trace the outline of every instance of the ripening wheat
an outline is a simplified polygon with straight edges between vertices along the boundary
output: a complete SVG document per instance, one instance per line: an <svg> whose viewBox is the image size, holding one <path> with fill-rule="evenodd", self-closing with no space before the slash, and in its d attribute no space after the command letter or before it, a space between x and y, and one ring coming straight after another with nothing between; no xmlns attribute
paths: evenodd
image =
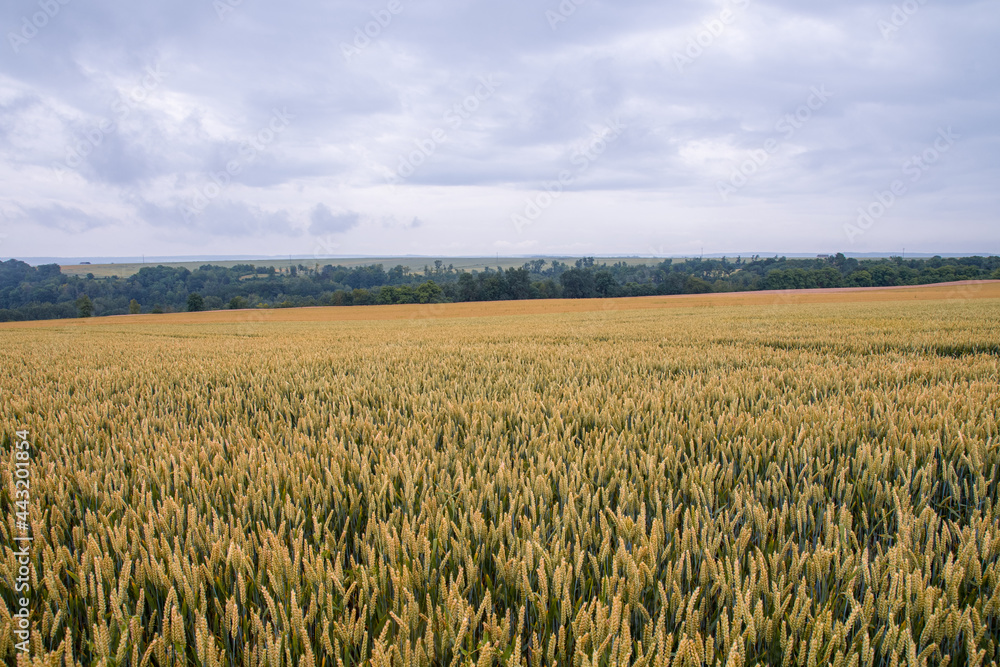
<svg viewBox="0 0 1000 667"><path fill-rule="evenodd" d="M316 666L531 665L985 665L1000 662L1000 436L1000 299L615 311L412 321L109 324L0 330L3 447L0 658L14 664L13 432L28 428L32 445L31 654L39 664Z"/></svg>

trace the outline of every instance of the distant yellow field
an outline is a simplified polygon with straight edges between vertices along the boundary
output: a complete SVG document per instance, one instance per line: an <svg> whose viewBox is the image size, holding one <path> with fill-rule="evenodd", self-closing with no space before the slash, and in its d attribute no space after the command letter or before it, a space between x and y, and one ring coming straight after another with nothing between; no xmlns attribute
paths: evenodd
<svg viewBox="0 0 1000 667"><path fill-rule="evenodd" d="M230 310L186 313L127 315L82 319L0 323L0 328L10 328L105 324L122 321L138 324L255 322L306 322L502 316L645 309L828 303L856 303L924 300L987 299L1000 299L1000 281L969 281L922 286L881 288L847 288L769 291L597 299L568 299L368 306Z"/></svg>

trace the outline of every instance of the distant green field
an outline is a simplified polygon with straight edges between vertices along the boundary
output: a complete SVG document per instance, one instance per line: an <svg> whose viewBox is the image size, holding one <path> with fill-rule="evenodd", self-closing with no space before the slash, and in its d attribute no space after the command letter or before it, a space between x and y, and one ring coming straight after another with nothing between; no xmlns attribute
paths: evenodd
<svg viewBox="0 0 1000 667"><path fill-rule="evenodd" d="M532 258L516 257L494 257L431 258L425 257L343 258L307 258L213 261L127 263L105 264L60 265L64 274L81 276L91 273L96 277L127 277L136 273L144 267L156 266L183 267L193 270L206 264L229 267L239 264L252 264L259 267L273 266L278 269L301 265L311 267L327 265L340 265L350 267L382 263L386 269L402 264L412 271L422 271L425 265L433 267L435 259L440 259L446 268L450 264L457 270L481 270L487 267L515 268L536 259L543 259L550 263L554 260L570 263L576 262L577 257L556 256ZM625 262L629 264L647 264L661 262L662 258L642 257L606 257L596 259L596 263L608 263ZM675 262L684 260L674 258Z"/></svg>

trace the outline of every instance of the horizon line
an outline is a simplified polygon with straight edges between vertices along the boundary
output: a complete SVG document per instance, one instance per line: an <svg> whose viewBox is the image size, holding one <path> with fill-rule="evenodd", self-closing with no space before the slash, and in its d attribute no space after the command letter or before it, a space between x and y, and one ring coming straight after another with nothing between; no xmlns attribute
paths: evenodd
<svg viewBox="0 0 1000 667"><path fill-rule="evenodd" d="M68 266L78 266L86 262L96 264L186 263L200 261L281 261L314 262L327 260L378 259L419 259L438 260L461 259L501 260L522 259L576 259L588 257L596 259L636 259L747 258L752 257L824 258L842 254L847 257L862 258L932 258L936 256L954 258L981 256L986 257L999 255L995 252L902 252L895 251L847 252L832 252L822 253L799 251L749 251L743 252L679 253L664 254L624 253L598 254L589 253L577 254L548 253L522 254L478 254L456 255L402 254L354 254L311 256L281 255L203 255L111 256L87 255L65 256L17 256L0 257L0 261L16 260L35 265L50 263Z"/></svg>

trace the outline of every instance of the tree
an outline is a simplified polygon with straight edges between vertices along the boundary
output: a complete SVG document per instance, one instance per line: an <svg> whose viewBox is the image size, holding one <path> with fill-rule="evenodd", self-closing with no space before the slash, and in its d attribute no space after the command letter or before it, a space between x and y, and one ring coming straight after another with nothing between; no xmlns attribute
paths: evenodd
<svg viewBox="0 0 1000 667"><path fill-rule="evenodd" d="M537 259L525 264L529 271L536 274L541 274L543 270L547 260L541 259Z"/></svg>
<svg viewBox="0 0 1000 667"><path fill-rule="evenodd" d="M437 303L441 301L442 293L441 287L429 279L417 287L415 291L417 299L419 303Z"/></svg>
<svg viewBox="0 0 1000 667"><path fill-rule="evenodd" d="M477 283L476 277L469 273L463 272L459 275L458 286L458 297L460 301L476 301L479 297L479 287Z"/></svg>
<svg viewBox="0 0 1000 667"><path fill-rule="evenodd" d="M202 311L204 307L204 300L202 296L196 292L193 292L188 295L187 302L187 310L190 312Z"/></svg>
<svg viewBox="0 0 1000 667"><path fill-rule="evenodd" d="M701 278L691 276L685 281L684 292L690 294L710 293L712 290L711 284Z"/></svg>
<svg viewBox="0 0 1000 667"><path fill-rule="evenodd" d="M871 273L865 270L859 270L850 274L847 279L851 285L864 287L872 286L872 277Z"/></svg>
<svg viewBox="0 0 1000 667"><path fill-rule="evenodd" d="M229 301L228 308L233 310L244 309L248 307L248 302L244 297L236 295Z"/></svg>
<svg viewBox="0 0 1000 667"><path fill-rule="evenodd" d="M878 286L891 286L899 284L899 276L896 267L891 265L875 265L870 268L869 272L871 276L872 284Z"/></svg>
<svg viewBox="0 0 1000 667"><path fill-rule="evenodd" d="M532 295L531 286L530 274L528 270L522 267L518 269L510 268L506 270L506 277L508 297L515 300L526 299L530 299Z"/></svg>
<svg viewBox="0 0 1000 667"><path fill-rule="evenodd" d="M600 270L595 275L595 290L598 296L607 298L616 296L618 291L618 284L611 272L606 270Z"/></svg>
<svg viewBox="0 0 1000 667"><path fill-rule="evenodd" d="M574 268L566 271L560 275L560 279L563 289L563 296L566 298L590 298L594 296L595 283L593 271L581 268Z"/></svg>
<svg viewBox="0 0 1000 667"><path fill-rule="evenodd" d="M75 304L80 318L91 317L93 313L93 304L88 295L84 294L77 298Z"/></svg>
<svg viewBox="0 0 1000 667"><path fill-rule="evenodd" d="M374 300L370 292L366 289L359 288L353 290L351 303L354 305L368 305L372 304Z"/></svg>
<svg viewBox="0 0 1000 667"><path fill-rule="evenodd" d="M345 275L342 282L356 289L366 289L374 287L379 287L388 283L388 277L381 264L372 264L374 265L357 267ZM427 272L429 276L429 268Z"/></svg>
<svg viewBox="0 0 1000 667"><path fill-rule="evenodd" d="M141 311L141 307L138 301L133 298L129 304L129 314L139 314Z"/></svg>
<svg viewBox="0 0 1000 667"><path fill-rule="evenodd" d="M409 272L408 268L402 265L397 265L387 272L387 278L390 284L395 285L404 283Z"/></svg>
<svg viewBox="0 0 1000 667"><path fill-rule="evenodd" d="M537 295L537 298L545 299L558 298L560 295L560 289L556 282L550 278L541 281L537 281L532 284L533 293Z"/></svg>

